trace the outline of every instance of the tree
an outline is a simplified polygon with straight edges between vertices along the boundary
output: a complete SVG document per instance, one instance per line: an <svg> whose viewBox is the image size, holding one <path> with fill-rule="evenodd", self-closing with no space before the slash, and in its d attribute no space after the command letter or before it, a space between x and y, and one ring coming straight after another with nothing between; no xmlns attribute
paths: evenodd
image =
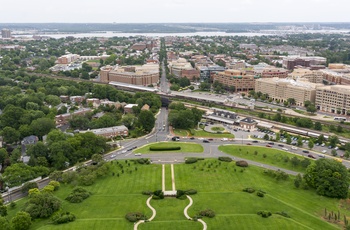
<svg viewBox="0 0 350 230"><path fill-rule="evenodd" d="M300 136L297 141L297 146L299 147L303 146L302 138Z"/></svg>
<svg viewBox="0 0 350 230"><path fill-rule="evenodd" d="M324 158L316 160L315 164L310 164L307 169L305 175L304 173L304 178L307 184L311 187L316 189L317 194L329 197L337 198L341 198L345 199L348 195L349 182L348 173L346 167L339 162L332 159L327 159Z"/></svg>
<svg viewBox="0 0 350 230"><path fill-rule="evenodd" d="M1 217L0 215L0 229L5 230L10 230L11 228L10 223L5 217Z"/></svg>
<svg viewBox="0 0 350 230"><path fill-rule="evenodd" d="M7 149L1 148L0 149L0 164L2 167L3 168L4 168L4 164L6 159L8 158L8 154L6 150Z"/></svg>
<svg viewBox="0 0 350 230"><path fill-rule="evenodd" d="M21 212L17 212L16 216L11 219L11 223L14 230L28 230L30 228L31 224L31 219L30 215L26 212L20 211Z"/></svg>
<svg viewBox="0 0 350 230"><path fill-rule="evenodd" d="M309 112L312 113L312 114L316 112L317 110L314 104L309 105L306 109L308 113Z"/></svg>
<svg viewBox="0 0 350 230"><path fill-rule="evenodd" d="M52 129L55 129L55 122L52 120L48 118L40 118L38 119L33 121L30 126L34 134L40 138L41 138L45 135L49 133Z"/></svg>
<svg viewBox="0 0 350 230"><path fill-rule="evenodd" d="M151 131L154 127L155 123L155 118L152 112L147 110L142 110L144 111L141 111L138 117L138 127L142 127L147 133Z"/></svg>
<svg viewBox="0 0 350 230"><path fill-rule="evenodd" d="M294 182L295 187L298 188L299 188L302 182L302 176L299 174L298 174L295 179Z"/></svg>
<svg viewBox="0 0 350 230"><path fill-rule="evenodd" d="M308 145L309 149L312 149L314 146L314 142L311 140L309 140Z"/></svg>
<svg viewBox="0 0 350 230"><path fill-rule="evenodd" d="M339 138L337 136L333 135L334 136L330 136L329 139L330 146L335 147L339 142Z"/></svg>
<svg viewBox="0 0 350 230"><path fill-rule="evenodd" d="M318 137L317 142L317 143L322 144L325 140L325 138L323 134L322 134Z"/></svg>
<svg viewBox="0 0 350 230"><path fill-rule="evenodd" d="M315 121L314 128L315 130L322 131L322 124L321 123L317 121L316 123Z"/></svg>
<svg viewBox="0 0 350 230"><path fill-rule="evenodd" d="M2 133L3 138L4 142L8 143L9 144L19 141L20 135L19 131L18 131L15 129L11 127L8 127L8 126L4 128L1 133Z"/></svg>

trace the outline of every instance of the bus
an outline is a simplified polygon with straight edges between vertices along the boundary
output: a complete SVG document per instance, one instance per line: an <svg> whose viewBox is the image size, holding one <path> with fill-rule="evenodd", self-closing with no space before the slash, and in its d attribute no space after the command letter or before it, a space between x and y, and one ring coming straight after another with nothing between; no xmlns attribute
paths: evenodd
<svg viewBox="0 0 350 230"><path fill-rule="evenodd" d="M345 121L348 120L344 117L334 117L334 120L337 121Z"/></svg>

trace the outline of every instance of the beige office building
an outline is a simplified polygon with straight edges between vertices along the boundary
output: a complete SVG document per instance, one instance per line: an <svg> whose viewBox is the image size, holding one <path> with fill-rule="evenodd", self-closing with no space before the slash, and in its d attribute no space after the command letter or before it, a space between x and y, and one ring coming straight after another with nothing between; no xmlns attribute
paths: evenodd
<svg viewBox="0 0 350 230"><path fill-rule="evenodd" d="M255 83L255 92L261 92L264 94L268 94L268 97L274 100L278 100L281 102L287 101L289 97L290 98L294 98L297 106L303 106L305 101L315 102L316 92L316 86L322 86L322 84L317 84L306 81L300 80L294 81L296 80L290 79L271 78L269 79L257 79Z"/></svg>
<svg viewBox="0 0 350 230"><path fill-rule="evenodd" d="M332 85L328 86L318 87L316 93L316 99L315 104L318 110L334 113L337 113L337 110L339 110L341 114L347 114L348 110L350 113L350 85Z"/></svg>
<svg viewBox="0 0 350 230"><path fill-rule="evenodd" d="M213 81L217 81L227 86L234 86L235 88L235 92L242 92L254 90L255 86L255 81L261 77L257 76L256 76L252 73L247 72L243 70L237 70L232 69L222 72L218 72L214 77Z"/></svg>
<svg viewBox="0 0 350 230"><path fill-rule="evenodd" d="M122 67L116 66L117 67L107 66L101 68L100 75L100 81L108 83L108 82L112 81L136 85L143 85L145 86L158 83L159 79L159 64L146 64L142 66L120 66Z"/></svg>
<svg viewBox="0 0 350 230"><path fill-rule="evenodd" d="M304 79L308 80L309 82L316 83L322 83L323 79L323 76L321 71L317 70L312 70L304 68L298 68L293 70L293 72L289 74L289 77L293 79L293 80Z"/></svg>

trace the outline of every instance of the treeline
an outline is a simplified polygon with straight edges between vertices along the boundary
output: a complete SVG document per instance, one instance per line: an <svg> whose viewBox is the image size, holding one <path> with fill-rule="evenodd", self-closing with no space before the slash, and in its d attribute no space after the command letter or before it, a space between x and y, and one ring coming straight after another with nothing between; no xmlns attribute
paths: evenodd
<svg viewBox="0 0 350 230"><path fill-rule="evenodd" d="M186 108L183 103L178 103L172 102L169 106L170 111L168 117L169 124L173 126L175 128L185 129L194 128L200 121L204 112L196 108Z"/></svg>

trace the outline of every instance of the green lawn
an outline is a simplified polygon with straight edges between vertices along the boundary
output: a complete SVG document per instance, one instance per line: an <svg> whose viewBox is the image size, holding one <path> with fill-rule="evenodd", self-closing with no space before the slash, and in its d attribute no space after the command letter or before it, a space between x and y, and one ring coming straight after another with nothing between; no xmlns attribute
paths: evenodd
<svg viewBox="0 0 350 230"><path fill-rule="evenodd" d="M222 127L212 127L211 130L214 131L223 131L226 130Z"/></svg>
<svg viewBox="0 0 350 230"><path fill-rule="evenodd" d="M215 138L233 138L235 137L233 134L229 133L221 133L223 134L213 133L207 132L203 130L192 129L190 130L192 131L180 129L174 129L173 131L175 135L180 136L189 136L198 137ZM191 135L191 131L193 133L193 135Z"/></svg>
<svg viewBox="0 0 350 230"><path fill-rule="evenodd" d="M160 142L146 145L142 147L135 150L134 152L137 153L147 154L148 153L159 153L172 152L191 153L199 153L203 152L204 149L203 149L202 145L194 143L177 142L173 141L175 142ZM151 151L149 150L151 146L170 147L175 147L180 146L181 148L180 150L170 151Z"/></svg>
<svg viewBox="0 0 350 230"><path fill-rule="evenodd" d="M257 162L260 162L266 164L299 172L305 172L305 168L301 167L302 166L293 167L290 161L291 158L296 157L301 160L305 159L305 157L289 153L285 151L270 148L266 147L255 146L235 145L223 145L219 146L219 150L234 156ZM289 160L287 163L285 160L288 156ZM264 158L263 154L266 154L266 157ZM254 153L257 152L257 154Z"/></svg>
<svg viewBox="0 0 350 230"><path fill-rule="evenodd" d="M220 162L215 159L206 159L193 164L174 164L176 189L195 189L199 192L192 196L194 203L189 209L189 215L193 217L201 210L212 209L217 215L211 219L204 217L203 219L208 225L208 229L230 230L235 229L284 229L288 230L301 229L341 229L340 225L331 224L325 221L322 216L325 208L329 211L341 211L341 221L345 215L350 217L350 207L342 207L338 199L331 199L316 195L314 190L296 189L293 185L293 177L286 181L277 181L263 173L263 169L251 165L242 172L234 163ZM72 204L64 200L73 187L69 185L63 185L55 194L63 201L63 210L73 212L77 217L76 221L72 223L59 225L51 225L48 220L36 220L31 228L44 230L69 229L87 230L92 229L133 229L133 223L129 223L124 217L127 212L140 211L150 217L152 213L146 205L147 196L141 195L141 191L161 189L161 176L162 168L161 164L141 165L131 162L119 161L123 166L125 173L121 174L121 168L114 162L111 166L111 174L97 181L94 185L85 188L92 192L92 196L79 204ZM202 229L202 225L198 222L186 220L183 211L188 204L189 200L178 200L174 198L166 198L162 200L151 200L151 205L158 211L155 219L151 222L139 225L140 230L157 230L170 229L175 230L192 229L196 230ZM255 194L243 193L242 188L251 187L264 190L266 194L264 198L259 197ZM9 210L8 220L18 211L26 200L26 198L17 202L17 207ZM271 211L273 215L266 219L255 214L261 210ZM274 213L278 211L286 211L292 218L285 218ZM120 173L120 177L112 176L112 172ZM166 165L166 171L170 171L170 165ZM125 172L132 169L132 173ZM165 180L172 180L168 176Z"/></svg>

